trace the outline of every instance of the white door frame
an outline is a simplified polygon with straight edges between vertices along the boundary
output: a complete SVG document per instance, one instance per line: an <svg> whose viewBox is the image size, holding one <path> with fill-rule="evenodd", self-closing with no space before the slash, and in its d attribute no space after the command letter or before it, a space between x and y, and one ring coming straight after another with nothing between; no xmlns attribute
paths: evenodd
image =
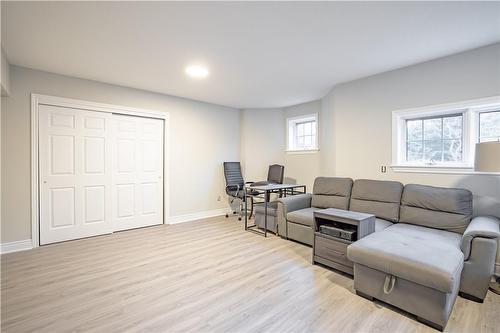
<svg viewBox="0 0 500 333"><path fill-rule="evenodd" d="M170 183L169 178L169 132L169 116L168 112L142 109L99 103L88 101L58 97L39 94L31 94L31 223L32 247L38 247L40 243L39 232L40 218L39 195L39 113L39 105L47 105L111 113L160 119L164 120L164 188L164 211L163 224L167 224L168 213L169 209L169 187Z"/></svg>

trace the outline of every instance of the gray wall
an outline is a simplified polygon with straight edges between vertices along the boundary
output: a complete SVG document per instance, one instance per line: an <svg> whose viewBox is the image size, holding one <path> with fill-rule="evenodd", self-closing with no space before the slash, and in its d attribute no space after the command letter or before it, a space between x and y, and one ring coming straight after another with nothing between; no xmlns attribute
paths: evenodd
<svg viewBox="0 0 500 333"><path fill-rule="evenodd" d="M283 110L281 109L246 109L241 111L241 159L244 176L246 181L258 181L267 179L267 166L273 164L284 164L284 152L283 148L285 144Z"/></svg>
<svg viewBox="0 0 500 333"><path fill-rule="evenodd" d="M253 180L262 180L267 178L267 166L274 163L285 165L285 181L290 182L304 184L312 191L312 186L315 178L319 173L320 152L308 153L286 153L286 118L316 113L321 113L321 101L315 101L284 108L262 109L248 109L242 110L241 154L244 171L246 179Z"/></svg>
<svg viewBox="0 0 500 333"><path fill-rule="evenodd" d="M0 72L1 88L1 95L4 96L8 96L10 93L10 66L3 50L2 48L1 50L1 54L0 58L1 62Z"/></svg>
<svg viewBox="0 0 500 333"><path fill-rule="evenodd" d="M290 152L285 154L285 165L286 175L298 183L306 185L309 192L312 192L314 180L320 173L320 163L322 144L321 138L320 136L319 147L320 151L308 152ZM284 108L284 124L286 124L286 119L299 116L311 114L318 114L318 118L320 116L321 108L321 101L314 101Z"/></svg>
<svg viewBox="0 0 500 333"><path fill-rule="evenodd" d="M222 162L229 160L239 160L240 142L240 110L175 97L58 75L19 67L11 66L11 96L2 98L1 160L2 164L2 198L1 243L31 238L30 205L30 93L37 93L168 112L170 116L170 217L227 207L227 200L216 201L219 195L224 198L224 184Z"/></svg>

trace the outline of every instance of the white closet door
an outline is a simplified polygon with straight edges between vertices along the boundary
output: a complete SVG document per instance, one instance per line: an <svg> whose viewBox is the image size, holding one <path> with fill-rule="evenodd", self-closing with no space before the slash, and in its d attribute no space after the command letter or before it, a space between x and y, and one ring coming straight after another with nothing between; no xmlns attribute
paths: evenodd
<svg viewBox="0 0 500 333"><path fill-rule="evenodd" d="M113 220L114 230L123 230L154 225L163 224L163 142L164 124L163 120L119 115L114 115L114 130L113 177Z"/></svg>
<svg viewBox="0 0 500 333"><path fill-rule="evenodd" d="M39 110L39 150L40 194L40 244L45 244L103 234L112 232L111 195L111 115L106 113L40 105Z"/></svg>

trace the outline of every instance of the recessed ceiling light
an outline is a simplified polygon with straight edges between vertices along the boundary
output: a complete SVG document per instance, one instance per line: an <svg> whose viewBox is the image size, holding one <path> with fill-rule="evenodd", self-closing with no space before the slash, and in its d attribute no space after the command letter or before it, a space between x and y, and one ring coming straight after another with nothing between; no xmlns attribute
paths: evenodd
<svg viewBox="0 0 500 333"><path fill-rule="evenodd" d="M186 67L185 71L187 75L191 76L190 77L199 79L206 78L209 74L209 73L208 69L202 66L194 65Z"/></svg>

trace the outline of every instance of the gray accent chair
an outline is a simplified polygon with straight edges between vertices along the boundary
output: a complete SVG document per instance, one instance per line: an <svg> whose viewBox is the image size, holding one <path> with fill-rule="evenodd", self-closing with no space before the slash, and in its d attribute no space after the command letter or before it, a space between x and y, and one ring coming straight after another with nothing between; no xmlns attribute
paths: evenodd
<svg viewBox="0 0 500 333"><path fill-rule="evenodd" d="M312 227L314 222L313 212L317 210L328 208L348 209L350 196L353 182L351 178L327 177L316 177L313 188L313 194L303 194L285 197L278 200L277 214L278 220L278 231L280 236L290 239L312 246L313 240L313 231Z"/></svg>
<svg viewBox="0 0 500 333"><path fill-rule="evenodd" d="M277 203L276 201L268 203L267 214L268 217L267 222L267 230L276 233L277 231ZM264 229L266 224L265 223L265 207L263 203L255 204L254 212L255 210L255 223L259 228Z"/></svg>
<svg viewBox="0 0 500 333"><path fill-rule="evenodd" d="M472 194L469 190L442 188L420 185L406 185L402 194L399 222L349 245L347 252L348 258L354 262L354 287L359 294L365 297L379 299L416 315L418 320L441 330L445 327L459 291L466 297L481 301L485 297L493 270L497 248L497 239L500 235L498 219L493 217L477 217L471 220L472 212Z"/></svg>

